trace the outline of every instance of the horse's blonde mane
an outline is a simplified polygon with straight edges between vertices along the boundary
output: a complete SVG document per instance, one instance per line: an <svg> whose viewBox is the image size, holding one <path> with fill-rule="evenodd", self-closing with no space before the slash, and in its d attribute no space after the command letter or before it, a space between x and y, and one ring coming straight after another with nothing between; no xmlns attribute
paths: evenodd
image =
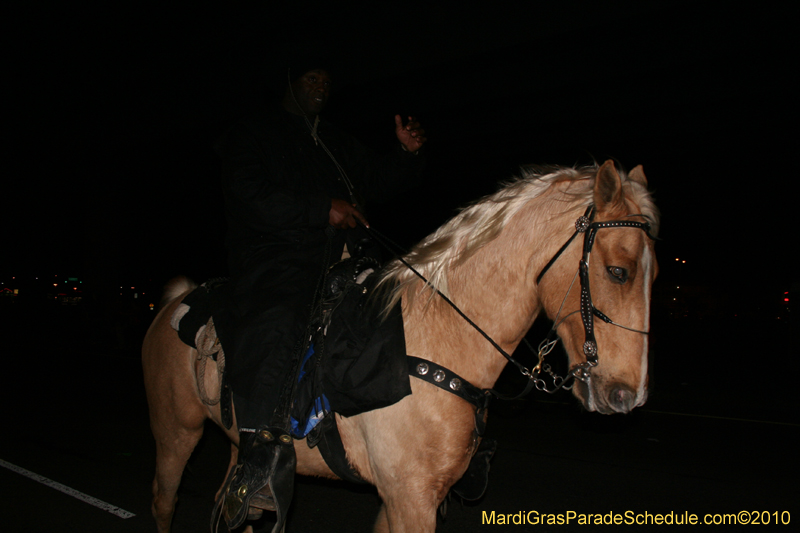
<svg viewBox="0 0 800 533"><path fill-rule="evenodd" d="M428 280L427 288L434 294L433 288L448 294L447 275L449 270L470 258L481 248L499 236L509 220L531 201L541 197L556 183L569 182L560 195L548 195L547 204L569 203L568 208L585 207L592 204L594 181L599 166L593 165L580 168L523 166L519 176L503 184L497 192L482 198L463 209L435 232L418 243L403 259ZM398 259L388 264L381 277L380 286L390 291L385 303L385 311L390 310L413 285L423 283L421 279ZM650 220L654 236L658 228L658 213L645 187L628 179L626 172L620 171L626 196L640 207L642 214ZM416 291L408 291L408 296L413 297Z"/></svg>

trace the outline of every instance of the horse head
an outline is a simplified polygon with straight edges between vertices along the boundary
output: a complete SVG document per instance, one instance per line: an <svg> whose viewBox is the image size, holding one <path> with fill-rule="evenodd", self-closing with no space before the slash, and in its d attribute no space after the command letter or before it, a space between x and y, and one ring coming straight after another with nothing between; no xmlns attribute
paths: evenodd
<svg viewBox="0 0 800 533"><path fill-rule="evenodd" d="M657 223L657 214L646 190L647 182L641 166L636 167L625 177L619 174L610 160L598 169L593 185L593 209L587 212L591 218L581 217L576 234L584 234L584 247L574 244L565 252L551 275L555 287L568 286L566 296L558 295L558 289L546 291L546 278L541 281L544 306L551 318L556 321L558 334L563 341L571 369L576 378L573 393L588 410L606 414L627 412L646 402L648 379L648 341L651 288L658 270L652 239Z"/></svg>
<svg viewBox="0 0 800 533"><path fill-rule="evenodd" d="M523 176L466 208L414 248L404 261L395 261L385 270L383 282L393 287L387 308L403 299L405 318L419 326L407 329L407 341L417 353L435 354L441 364L454 366L480 387L492 387L507 361L465 319L451 320L453 311L434 296L437 290L445 294L507 351L512 353L542 309L552 319L567 351L571 372L577 379L573 391L587 409L604 413L627 412L647 400L647 367L650 291L657 269L652 240L658 226L658 213L647 190L647 183L641 166L621 176L610 160L602 165L576 169L558 168L544 175L535 168L523 169ZM446 348L438 345L436 339L448 339ZM420 270L425 282L406 266ZM415 295L429 293L420 303Z"/></svg>

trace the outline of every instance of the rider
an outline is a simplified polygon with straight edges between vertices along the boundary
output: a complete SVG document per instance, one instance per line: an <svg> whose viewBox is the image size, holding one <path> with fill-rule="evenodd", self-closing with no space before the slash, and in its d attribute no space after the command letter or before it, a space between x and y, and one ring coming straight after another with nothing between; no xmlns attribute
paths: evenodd
<svg viewBox="0 0 800 533"><path fill-rule="evenodd" d="M249 496L266 485L270 470L294 464L293 449L283 455L278 444L281 437L288 440L286 405L282 404L282 391L289 376L293 377L294 362L307 341L306 330L315 298L316 287L324 268L341 259L345 246L352 253L364 235L358 224L367 225L362 202L384 199L414 184L421 178L422 160L418 153L426 141L425 132L415 118L395 116L395 134L399 142L392 153L379 156L319 116L329 100L333 79L324 61L315 57L295 58L288 67L283 101L267 106L227 131L215 147L223 162L222 179L228 225L227 246L232 285L233 310L228 322L229 337L224 338L227 359L226 378L232 391L240 440L238 464L228 481L228 494L246 494L242 499L226 499L225 515L232 530L246 518Z"/></svg>

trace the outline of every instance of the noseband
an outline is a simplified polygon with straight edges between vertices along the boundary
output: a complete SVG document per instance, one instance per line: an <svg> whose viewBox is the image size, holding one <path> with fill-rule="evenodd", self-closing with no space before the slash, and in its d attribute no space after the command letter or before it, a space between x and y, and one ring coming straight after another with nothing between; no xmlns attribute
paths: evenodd
<svg viewBox="0 0 800 533"><path fill-rule="evenodd" d="M599 229L627 227L642 229L650 240L655 240L650 231L651 227L648 222L640 222L620 220L593 222L595 214L594 206L590 205L575 223L575 232L562 246L540 272L536 279L537 286L545 274L580 233L584 235L583 249L578 272L581 287L580 312L585 334L583 349L586 361L573 367L566 378L557 380L558 389L571 377L586 382L590 376L590 369L598 364L598 349L594 331L594 316L598 317L605 322L627 330L647 335L648 331L639 330L616 323L594 306L591 296L589 278L589 257ZM542 368L544 356L551 351L555 343L555 331L558 324L557 316L549 336L540 344L538 364L532 373L537 374ZM571 284L564 298L566 300L571 288ZM558 378L553 373L546 369L553 377Z"/></svg>

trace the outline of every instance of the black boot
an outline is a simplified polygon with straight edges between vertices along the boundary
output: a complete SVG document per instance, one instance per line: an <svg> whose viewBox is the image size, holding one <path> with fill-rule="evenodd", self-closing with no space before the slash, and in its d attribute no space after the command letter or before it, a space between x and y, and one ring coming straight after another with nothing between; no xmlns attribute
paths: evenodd
<svg viewBox="0 0 800 533"><path fill-rule="evenodd" d="M282 429L274 427L268 427L255 432L240 432L239 453L237 465L232 469L221 497L222 511L228 527L232 530L242 525L248 516L251 498L268 485L273 497L278 520L277 530L282 526L292 497L296 460L292 439L289 433Z"/></svg>

